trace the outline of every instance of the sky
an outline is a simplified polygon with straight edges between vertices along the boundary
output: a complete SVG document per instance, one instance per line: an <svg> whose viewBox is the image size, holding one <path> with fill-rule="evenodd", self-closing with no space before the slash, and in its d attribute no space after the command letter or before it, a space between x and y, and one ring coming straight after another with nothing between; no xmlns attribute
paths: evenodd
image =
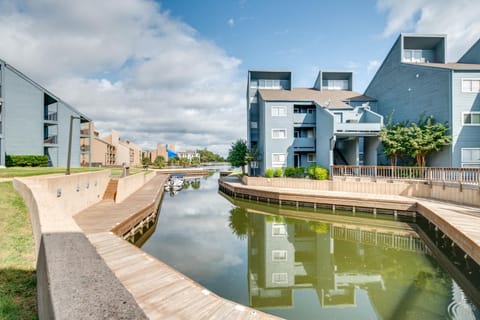
<svg viewBox="0 0 480 320"><path fill-rule="evenodd" d="M12 65L93 120L102 137L114 129L125 139L135 142L148 149L160 144L176 144L177 150L206 148L225 156L233 141L246 138L246 82L248 69L288 70L293 73L293 87L312 87L319 70L354 71L354 90L362 93L401 32L447 34L447 61L456 61L480 36L480 2L476 0L340 0L334 1L308 0L101 0L0 0L0 59Z"/></svg>

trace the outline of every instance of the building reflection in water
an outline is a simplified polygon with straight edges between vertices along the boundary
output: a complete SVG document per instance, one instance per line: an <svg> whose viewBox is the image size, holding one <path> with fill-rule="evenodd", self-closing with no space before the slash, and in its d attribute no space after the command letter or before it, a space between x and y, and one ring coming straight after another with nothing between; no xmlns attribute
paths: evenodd
<svg viewBox="0 0 480 320"><path fill-rule="evenodd" d="M294 290L310 289L315 292L318 305L322 308L354 309L369 310L373 317L382 318L409 314L433 319L444 315L452 298L452 289L454 285L448 276L434 263L429 250L417 233L408 224L391 221L378 221L373 226L365 223L366 218L354 224L356 217L342 217L330 215L327 221L305 221L270 214L280 211L289 211L281 209L269 209L270 212L261 212L250 202L247 208L238 206L232 210L230 216L230 227L237 236L248 238L248 285L250 305L256 308L265 309L290 308L294 307Z"/></svg>

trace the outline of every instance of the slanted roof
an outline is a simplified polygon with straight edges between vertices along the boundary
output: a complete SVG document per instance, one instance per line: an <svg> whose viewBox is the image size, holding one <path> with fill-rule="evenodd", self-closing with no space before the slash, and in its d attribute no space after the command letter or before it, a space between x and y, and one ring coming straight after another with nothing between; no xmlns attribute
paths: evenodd
<svg viewBox="0 0 480 320"><path fill-rule="evenodd" d="M404 63L414 65L429 67L460 71L480 71L480 64L457 63L408 63L404 62Z"/></svg>
<svg viewBox="0 0 480 320"><path fill-rule="evenodd" d="M347 102L349 101L362 102L372 102L377 100L353 91L341 90L327 90L321 91L309 88L295 88L290 90L259 89L259 93L264 101L280 101L303 102L314 102L324 107L333 108L352 108Z"/></svg>

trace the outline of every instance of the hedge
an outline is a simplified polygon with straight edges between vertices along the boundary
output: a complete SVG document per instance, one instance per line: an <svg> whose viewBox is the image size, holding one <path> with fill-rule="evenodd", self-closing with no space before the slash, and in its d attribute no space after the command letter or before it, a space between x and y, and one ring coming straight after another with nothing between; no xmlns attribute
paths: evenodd
<svg viewBox="0 0 480 320"><path fill-rule="evenodd" d="M48 165L49 159L47 155L6 155L5 159L5 163L7 167L47 167Z"/></svg>

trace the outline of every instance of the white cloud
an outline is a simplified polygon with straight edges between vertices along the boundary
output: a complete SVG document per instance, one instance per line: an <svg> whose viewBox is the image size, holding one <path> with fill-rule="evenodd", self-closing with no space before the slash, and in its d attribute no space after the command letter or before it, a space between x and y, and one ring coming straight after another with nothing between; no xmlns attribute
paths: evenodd
<svg viewBox="0 0 480 320"><path fill-rule="evenodd" d="M372 60L368 62L367 71L367 73L375 72L381 64L381 61L377 60Z"/></svg>
<svg viewBox="0 0 480 320"><path fill-rule="evenodd" d="M473 43L480 38L480 6L477 0L407 0L403 1L389 0L377 0L377 7L382 11L387 11L387 24L383 34L386 36L402 32L431 33L447 34L447 60L452 61L457 61Z"/></svg>
<svg viewBox="0 0 480 320"><path fill-rule="evenodd" d="M229 56L215 44L199 38L194 29L163 11L157 3L148 0L102 1L25 0L14 3L0 0L0 40L0 57L16 67L94 120L98 129L106 133L111 129L116 129L126 138L150 147L160 143L174 143L185 148L208 148L213 151L225 153L232 141L245 136L245 120L243 79L238 79L240 60Z"/></svg>
<svg viewBox="0 0 480 320"><path fill-rule="evenodd" d="M232 18L230 18L227 22L230 27L234 27L235 25L235 20Z"/></svg>

